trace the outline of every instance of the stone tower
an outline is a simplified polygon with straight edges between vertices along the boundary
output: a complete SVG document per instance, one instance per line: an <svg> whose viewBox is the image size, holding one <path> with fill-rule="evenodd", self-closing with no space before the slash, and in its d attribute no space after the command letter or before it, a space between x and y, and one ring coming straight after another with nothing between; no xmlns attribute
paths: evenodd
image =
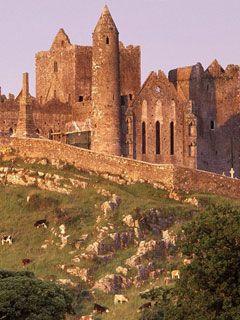
<svg viewBox="0 0 240 320"><path fill-rule="evenodd" d="M91 149L98 152L116 155L121 155L120 117L120 72L119 35L118 31L107 6L105 6L93 34L93 47L92 70L92 100L93 104L92 123L92 130Z"/></svg>
<svg viewBox="0 0 240 320"><path fill-rule="evenodd" d="M29 84L28 73L24 73L23 76L23 85L22 90L20 96L20 100L19 111L18 120L17 124L16 131L13 135L15 137L20 137L25 138L23 137L37 138L38 134L36 133L36 129L34 125L33 118L32 110L32 106L29 93Z"/></svg>

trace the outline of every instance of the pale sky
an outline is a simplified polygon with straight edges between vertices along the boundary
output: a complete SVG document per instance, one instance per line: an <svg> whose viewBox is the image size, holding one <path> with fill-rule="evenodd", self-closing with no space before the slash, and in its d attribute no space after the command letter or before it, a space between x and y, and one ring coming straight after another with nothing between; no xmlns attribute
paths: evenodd
<svg viewBox="0 0 240 320"><path fill-rule="evenodd" d="M170 70L180 66L185 66L201 62L205 68L216 58L225 67L229 64L240 64L240 0L107 0L0 0L0 10L1 14L0 23L1 36L0 65L0 85L4 94L10 92L17 94L21 87L21 76L23 72L30 72L31 92L35 96L35 81L34 58L36 52L49 49L54 37L59 29L63 27L73 44L91 45L91 35L105 3L107 3L120 33L120 40L127 44L140 45L142 50L142 83L152 70L162 69L166 74Z"/></svg>

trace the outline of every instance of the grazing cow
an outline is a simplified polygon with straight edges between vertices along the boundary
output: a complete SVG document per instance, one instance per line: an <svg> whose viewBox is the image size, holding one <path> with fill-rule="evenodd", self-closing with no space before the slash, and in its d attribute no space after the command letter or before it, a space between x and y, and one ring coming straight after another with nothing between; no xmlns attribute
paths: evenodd
<svg viewBox="0 0 240 320"><path fill-rule="evenodd" d="M93 316L91 315L86 315L88 316L83 316L79 319L82 320L93 320Z"/></svg>
<svg viewBox="0 0 240 320"><path fill-rule="evenodd" d="M6 235L8 236L4 235L1 240L3 246L5 243L9 243L7 244L12 245L13 241L13 239L11 235Z"/></svg>
<svg viewBox="0 0 240 320"><path fill-rule="evenodd" d="M123 295L116 294L114 297L114 304L116 304L121 303L121 304L129 301L129 299Z"/></svg>
<svg viewBox="0 0 240 320"><path fill-rule="evenodd" d="M43 220L39 220L34 223L34 227L39 228L46 228L47 229L48 228L48 224L49 224L47 220L45 219L41 219Z"/></svg>
<svg viewBox="0 0 240 320"><path fill-rule="evenodd" d="M109 312L109 308L105 307L95 303L94 305L93 312L94 313L98 313L102 314L103 313L107 313Z"/></svg>
<svg viewBox="0 0 240 320"><path fill-rule="evenodd" d="M148 303L145 303L138 308L138 313L142 312L147 309L151 308L152 304L151 302L146 302Z"/></svg>
<svg viewBox="0 0 240 320"><path fill-rule="evenodd" d="M184 258L183 263L185 266L187 265L190 265L192 262L192 260L190 259L185 259Z"/></svg>
<svg viewBox="0 0 240 320"><path fill-rule="evenodd" d="M25 267L33 261L29 260L31 259L26 258L22 259L22 263L23 267Z"/></svg>
<svg viewBox="0 0 240 320"><path fill-rule="evenodd" d="M180 270L174 270L171 272L171 276L173 280L176 279L180 279Z"/></svg>

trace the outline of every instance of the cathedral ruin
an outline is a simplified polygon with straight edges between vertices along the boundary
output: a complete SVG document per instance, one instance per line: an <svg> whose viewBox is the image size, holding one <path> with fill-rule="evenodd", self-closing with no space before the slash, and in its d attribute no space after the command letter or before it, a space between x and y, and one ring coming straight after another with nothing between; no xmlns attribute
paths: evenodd
<svg viewBox="0 0 240 320"><path fill-rule="evenodd" d="M205 71L200 62L193 66L171 70L167 77L162 71L152 72L141 86L141 51L139 46L125 46L119 39L119 32L106 5L93 33L92 46L73 45L63 29L59 30L50 49L36 54L36 97L30 96L28 90L28 75L24 74L23 89L17 97L10 94L8 98L0 92L0 131L2 136L21 136L46 138L108 154L122 156L147 162L162 164L171 164L229 175L230 169L234 170L236 178L240 176L239 156L240 110L240 66L230 65L224 70L216 59Z"/></svg>

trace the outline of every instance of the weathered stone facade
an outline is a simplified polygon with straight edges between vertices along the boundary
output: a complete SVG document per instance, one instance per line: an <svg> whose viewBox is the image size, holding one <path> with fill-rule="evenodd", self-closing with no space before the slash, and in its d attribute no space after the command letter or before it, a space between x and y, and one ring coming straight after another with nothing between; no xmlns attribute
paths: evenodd
<svg viewBox="0 0 240 320"><path fill-rule="evenodd" d="M240 151L238 139L240 131L239 129L240 121L240 67L235 65L230 65L224 70L216 60L205 70L200 63L190 67L173 70L169 72L169 79L175 85L177 92L187 101L192 100L193 112L197 119L197 167L203 170L229 174L230 169L234 168L237 177L240 173L239 159Z"/></svg>
<svg viewBox="0 0 240 320"><path fill-rule="evenodd" d="M159 164L172 164L230 175L230 168L234 169L236 178L240 176L240 168L239 159L240 149L238 140L240 119L240 95L240 66L230 65L224 70L215 60L205 71L200 63L195 65L170 71L167 78L162 71L152 72L141 87L141 80L140 46L126 46L119 42L117 28L106 5L93 33L93 46L81 46L72 44L64 30L60 28L49 51L43 51L36 54L36 98L28 97L31 102L33 120L31 128L35 125L35 132L42 137L86 147L98 152L107 153ZM11 94L8 99L0 93L0 130L3 135L10 135L16 132L21 94L16 98Z"/></svg>

